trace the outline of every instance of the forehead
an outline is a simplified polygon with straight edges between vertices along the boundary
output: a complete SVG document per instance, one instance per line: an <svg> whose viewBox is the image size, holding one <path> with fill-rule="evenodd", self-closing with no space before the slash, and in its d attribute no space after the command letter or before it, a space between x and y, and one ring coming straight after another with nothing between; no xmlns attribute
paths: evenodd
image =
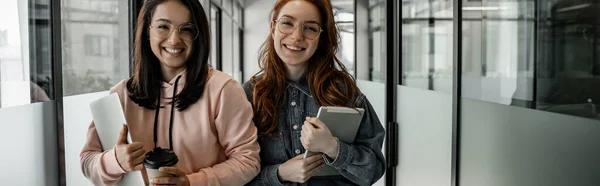
<svg viewBox="0 0 600 186"><path fill-rule="evenodd" d="M156 6L151 21L154 22L158 20L165 20L171 23L176 24L181 24L193 21L192 20L190 10L184 5L181 2L177 1L166 1Z"/></svg>
<svg viewBox="0 0 600 186"><path fill-rule="evenodd" d="M284 17L282 16L289 17L290 17L296 20L303 22L313 21L319 23L321 23L320 14L316 6L309 2L303 1L292 1L287 3L280 9L279 14L277 18Z"/></svg>

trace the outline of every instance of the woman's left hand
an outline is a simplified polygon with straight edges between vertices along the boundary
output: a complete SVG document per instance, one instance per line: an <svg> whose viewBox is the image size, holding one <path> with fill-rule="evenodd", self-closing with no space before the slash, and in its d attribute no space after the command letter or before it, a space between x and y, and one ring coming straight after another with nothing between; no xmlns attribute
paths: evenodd
<svg viewBox="0 0 600 186"><path fill-rule="evenodd" d="M165 173L167 173L175 175L174 177L165 177L155 178L150 181L150 185L153 186L167 185L184 186L189 186L190 184L188 179L185 173L181 170L175 167L161 167L159 170Z"/></svg>
<svg viewBox="0 0 600 186"><path fill-rule="evenodd" d="M307 117L302 128L301 135L301 142L305 149L309 151L316 152L321 152L326 154L330 158L335 159L338 154L338 140L333 136L328 128L323 122L316 118L312 117Z"/></svg>

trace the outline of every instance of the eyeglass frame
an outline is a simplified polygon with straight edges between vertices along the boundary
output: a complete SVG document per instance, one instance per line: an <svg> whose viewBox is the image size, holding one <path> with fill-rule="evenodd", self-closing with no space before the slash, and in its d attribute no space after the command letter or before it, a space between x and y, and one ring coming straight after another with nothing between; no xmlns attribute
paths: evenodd
<svg viewBox="0 0 600 186"><path fill-rule="evenodd" d="M316 38L309 40L315 40L319 39L321 34L324 30L323 30L322 26L317 23L314 24L317 24L319 27L319 32ZM293 31L290 33L283 33L285 32L281 31L281 28L276 29L281 33L284 34L292 34L296 29L297 31L297 26L294 26L294 31ZM281 17L272 21L275 23L279 23L282 18L286 18L287 17ZM301 29L302 35L302 36L308 39L310 39L304 35L304 31L302 30ZM295 22L297 22L297 20L293 18L287 18L293 20ZM302 27L304 27L305 23L301 23ZM279 25L277 24L274 26L279 27Z"/></svg>
<svg viewBox="0 0 600 186"><path fill-rule="evenodd" d="M177 29L179 35L182 26L186 25L185 26L189 25L193 26L196 30L197 32L193 39L192 39L188 41L193 41L197 39L200 34L200 30L199 29L195 24L191 23L183 23L185 24L180 24ZM174 32L174 29L170 28L169 33L170 34L166 37L160 39L166 39L171 37ZM151 22L148 27L149 27L149 35L150 33L152 28L158 29L156 28L158 27L154 27ZM180 39L184 40L186 39L184 39L180 37L182 36L178 35ZM155 35L155 37L161 38L159 37ZM169 23L167 23L171 25L173 24Z"/></svg>

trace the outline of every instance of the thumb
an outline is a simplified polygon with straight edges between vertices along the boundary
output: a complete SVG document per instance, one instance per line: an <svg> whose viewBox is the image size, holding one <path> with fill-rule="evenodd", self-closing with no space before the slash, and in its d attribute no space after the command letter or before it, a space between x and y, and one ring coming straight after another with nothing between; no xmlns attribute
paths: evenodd
<svg viewBox="0 0 600 186"><path fill-rule="evenodd" d="M123 124L122 126L122 130L121 131L118 139L117 140L117 145L124 144L128 144L127 139L128 129L127 125Z"/></svg>

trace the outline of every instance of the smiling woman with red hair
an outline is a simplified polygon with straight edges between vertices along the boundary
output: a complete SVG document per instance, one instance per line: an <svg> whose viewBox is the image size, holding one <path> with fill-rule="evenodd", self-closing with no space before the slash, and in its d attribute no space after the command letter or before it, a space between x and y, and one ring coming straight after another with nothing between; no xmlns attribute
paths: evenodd
<svg viewBox="0 0 600 186"><path fill-rule="evenodd" d="M260 51L259 64L262 70L243 86L246 94L254 109L254 122L258 129L262 171L249 185L279 185L287 183L304 183L308 185L372 185L384 174L384 158L381 151L384 135L384 129L371 105L357 87L353 79L344 66L335 56L338 49L339 34L333 18L332 7L328 0L281 0L276 2L272 12L272 20L270 24L270 33ZM320 106L340 106L365 108L365 114L353 143L344 143L333 137L326 124L315 117ZM312 176L325 165L332 166L341 173L336 176ZM302 153L307 150L320 153L303 159Z"/></svg>

